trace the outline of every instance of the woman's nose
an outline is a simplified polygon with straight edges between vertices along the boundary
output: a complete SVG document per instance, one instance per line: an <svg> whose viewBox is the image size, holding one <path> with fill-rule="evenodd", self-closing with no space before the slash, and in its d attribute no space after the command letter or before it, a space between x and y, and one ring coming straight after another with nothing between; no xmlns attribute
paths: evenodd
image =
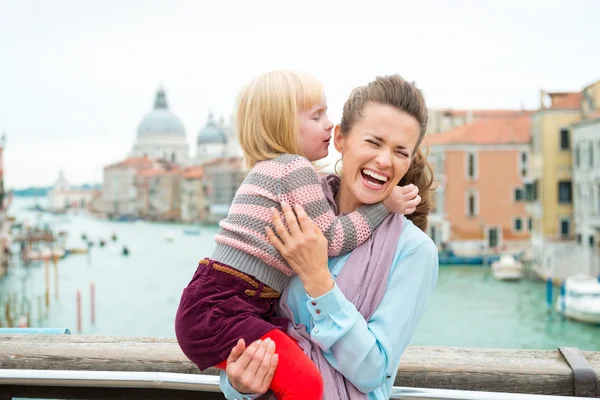
<svg viewBox="0 0 600 400"><path fill-rule="evenodd" d="M385 168L389 168L391 165L391 156L388 151L386 151L382 150L382 152L381 150L377 156L376 161L376 162L379 168L383 169Z"/></svg>
<svg viewBox="0 0 600 400"><path fill-rule="evenodd" d="M334 125L329 118L326 118L326 122L325 127L326 130L330 130L333 129Z"/></svg>

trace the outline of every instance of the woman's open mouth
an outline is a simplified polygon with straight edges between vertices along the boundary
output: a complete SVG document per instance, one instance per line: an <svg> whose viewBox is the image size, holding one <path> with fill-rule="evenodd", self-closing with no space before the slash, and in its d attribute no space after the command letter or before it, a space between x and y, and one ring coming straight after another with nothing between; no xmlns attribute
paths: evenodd
<svg viewBox="0 0 600 400"><path fill-rule="evenodd" d="M361 177L364 184L368 187L372 189L377 190L383 188L389 179L388 177L384 176L366 168L361 170Z"/></svg>

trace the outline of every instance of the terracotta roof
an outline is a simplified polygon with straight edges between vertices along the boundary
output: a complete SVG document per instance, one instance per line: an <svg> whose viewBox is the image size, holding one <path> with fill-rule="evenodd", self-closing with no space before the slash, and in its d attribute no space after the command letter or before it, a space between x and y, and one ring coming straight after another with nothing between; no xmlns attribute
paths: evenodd
<svg viewBox="0 0 600 400"><path fill-rule="evenodd" d="M513 117L525 114L531 114L534 112L530 110L521 110L499 109L488 109L466 110L460 110L449 109L445 110L442 110L442 112L455 116L460 117L465 117L470 111L474 118L492 118L509 117Z"/></svg>
<svg viewBox="0 0 600 400"><path fill-rule="evenodd" d="M179 168L168 169L157 167L153 168L151 168L138 171L137 176L142 178L147 177L166 176L176 174L180 174L182 170Z"/></svg>
<svg viewBox="0 0 600 400"><path fill-rule="evenodd" d="M466 124L438 134L427 135L425 139L429 145L433 146L437 145L454 144L474 144L478 145L497 144L526 144L530 142L531 128L531 117L527 115L511 118L488 118L478 119Z"/></svg>
<svg viewBox="0 0 600 400"><path fill-rule="evenodd" d="M225 157L223 158L218 158L207 162L202 164L202 167L207 167L211 166L220 165L235 167L241 166L242 160L242 158L238 157Z"/></svg>
<svg viewBox="0 0 600 400"><path fill-rule="evenodd" d="M204 168L201 166L193 166L185 169L183 175L184 179L199 179L204 177Z"/></svg>
<svg viewBox="0 0 600 400"><path fill-rule="evenodd" d="M583 98L583 92L551 92L547 93L551 98L551 102L550 109L579 109L581 106L581 102Z"/></svg>
<svg viewBox="0 0 600 400"><path fill-rule="evenodd" d="M146 157L130 157L120 162L106 166L105 169L119 167L119 168L132 166L145 167L152 166L153 162L150 158Z"/></svg>

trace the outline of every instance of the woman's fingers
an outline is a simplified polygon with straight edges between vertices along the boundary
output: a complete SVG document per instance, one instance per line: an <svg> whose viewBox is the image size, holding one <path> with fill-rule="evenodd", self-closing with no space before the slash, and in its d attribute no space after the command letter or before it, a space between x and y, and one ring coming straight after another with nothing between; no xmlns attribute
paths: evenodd
<svg viewBox="0 0 600 400"><path fill-rule="evenodd" d="M298 221L300 225L301 230L305 233L309 233L313 231L314 229L313 227L314 223L306 213L302 206L300 204L296 204L294 207Z"/></svg>
<svg viewBox="0 0 600 400"><path fill-rule="evenodd" d="M286 202L282 202L281 205L289 231L292 236L296 235L300 232L300 228L298 224L297 218L292 209L290 205Z"/></svg>
<svg viewBox="0 0 600 400"><path fill-rule="evenodd" d="M266 346L265 352L257 371L255 375L255 379L260 386L259 392L266 392L270 385L272 378L268 378L272 368L274 370L272 367L272 357L274 356L275 348L275 342L271 339Z"/></svg>
<svg viewBox="0 0 600 400"><path fill-rule="evenodd" d="M262 384L263 378L261 375L260 380L257 376L259 369L266 354L268 346L272 341L270 338L265 338L267 339L262 340L256 351L253 355L249 363L245 369L244 375L242 379L252 380L256 383Z"/></svg>
<svg viewBox="0 0 600 400"><path fill-rule="evenodd" d="M263 380L262 388L261 388L263 393L266 393L270 386L274 376L278 363L278 354L273 354L270 358L269 362L269 366L267 370L267 372Z"/></svg>
<svg viewBox="0 0 600 400"><path fill-rule="evenodd" d="M281 239L284 245L290 242L290 235L288 231L280 217L279 213L276 209L272 207L271 210L273 221L274 226L277 233Z"/></svg>
<svg viewBox="0 0 600 400"><path fill-rule="evenodd" d="M280 254L284 254L283 251L285 250L285 246L281 240L277 237L270 227L266 226L268 227L265 227L266 234L270 242L276 249Z"/></svg>

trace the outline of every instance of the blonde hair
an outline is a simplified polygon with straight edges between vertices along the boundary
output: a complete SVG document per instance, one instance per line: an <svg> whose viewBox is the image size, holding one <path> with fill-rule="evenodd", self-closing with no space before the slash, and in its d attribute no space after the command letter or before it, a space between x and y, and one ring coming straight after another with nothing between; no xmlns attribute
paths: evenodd
<svg viewBox="0 0 600 400"><path fill-rule="evenodd" d="M303 155L300 146L298 135L299 128L298 113L309 108L322 101L324 92L322 83L310 74L285 70L278 70L264 73L255 78L244 87L237 98L236 132L244 155L244 166L251 169L257 162L275 158L282 154L292 154Z"/></svg>

